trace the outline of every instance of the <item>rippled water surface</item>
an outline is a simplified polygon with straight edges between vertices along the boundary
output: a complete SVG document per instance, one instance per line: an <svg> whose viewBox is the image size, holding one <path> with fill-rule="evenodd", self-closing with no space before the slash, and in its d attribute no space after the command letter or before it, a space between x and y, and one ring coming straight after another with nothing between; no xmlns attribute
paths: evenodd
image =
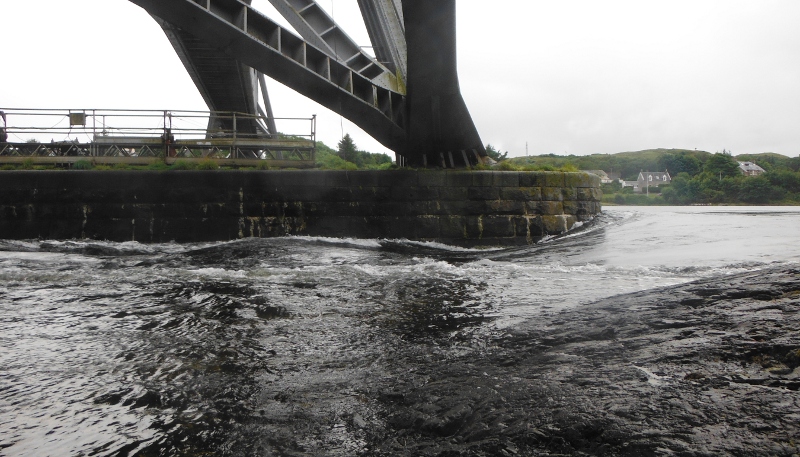
<svg viewBox="0 0 800 457"><path fill-rule="evenodd" d="M353 423L381 420L368 406L371 385L389 372L399 352L422 345L429 351L470 351L486 343L486 336L536 316L610 296L800 260L800 208L699 207L677 208L616 207L570 234L526 248L471 250L397 240L349 240L310 238L255 239L213 244L158 244L0 240L0 455L240 455L351 455L364 450L363 438L354 431Z"/></svg>

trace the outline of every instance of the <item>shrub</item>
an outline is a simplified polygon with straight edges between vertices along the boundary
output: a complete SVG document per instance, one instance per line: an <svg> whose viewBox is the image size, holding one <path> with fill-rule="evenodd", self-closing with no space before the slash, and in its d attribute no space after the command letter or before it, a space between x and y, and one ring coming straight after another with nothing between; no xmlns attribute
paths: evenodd
<svg viewBox="0 0 800 457"><path fill-rule="evenodd" d="M494 169L502 171L520 171L522 167L519 167L513 163L505 160L503 160L496 165L495 164Z"/></svg>
<svg viewBox="0 0 800 457"><path fill-rule="evenodd" d="M147 170L166 170L171 169L169 168L171 167L162 161L158 161L158 160L153 162L146 167Z"/></svg>
<svg viewBox="0 0 800 457"><path fill-rule="evenodd" d="M193 164L197 170L217 170L219 167L215 160L209 159L205 159L199 162L200 163Z"/></svg>
<svg viewBox="0 0 800 457"><path fill-rule="evenodd" d="M72 168L78 170L90 170L94 168L94 166L92 162L88 160L84 159L80 159L73 164Z"/></svg>
<svg viewBox="0 0 800 457"><path fill-rule="evenodd" d="M173 165L169 167L172 170L191 170L196 168L196 165L188 161L184 160L178 160L173 163Z"/></svg>

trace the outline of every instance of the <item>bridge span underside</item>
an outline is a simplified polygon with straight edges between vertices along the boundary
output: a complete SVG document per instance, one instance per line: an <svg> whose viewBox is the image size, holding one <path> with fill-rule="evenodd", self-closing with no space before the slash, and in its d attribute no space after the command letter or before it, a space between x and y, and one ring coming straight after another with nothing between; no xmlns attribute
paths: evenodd
<svg viewBox="0 0 800 457"><path fill-rule="evenodd" d="M375 51L375 58L365 53L314 0L269 0L301 36L282 27L252 7L249 0L129 0L149 12L160 23L211 111L234 111L263 116L268 122L246 126L255 134L277 134L263 76L268 76L350 120L398 155L398 162L408 166L456 168L477 164L487 155L460 91L456 63L456 0L357 0ZM259 85L262 90L263 109L259 104ZM211 119L209 134L217 127Z"/></svg>

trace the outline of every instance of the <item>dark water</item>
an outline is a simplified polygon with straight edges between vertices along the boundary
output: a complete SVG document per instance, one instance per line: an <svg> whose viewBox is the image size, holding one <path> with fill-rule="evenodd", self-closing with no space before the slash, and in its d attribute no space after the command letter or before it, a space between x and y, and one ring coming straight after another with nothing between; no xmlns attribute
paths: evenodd
<svg viewBox="0 0 800 457"><path fill-rule="evenodd" d="M382 413L375 401L377 385L390 383L411 367L397 365L406 351L460 354L484 350L494 336L522 321L612 295L800 261L800 208L608 208L602 217L568 235L530 247L479 251L404 241L289 238L206 244L160 244L30 241L0 241L0 455L353 455L367 450L367 437L359 433L359 423L380 424Z"/></svg>

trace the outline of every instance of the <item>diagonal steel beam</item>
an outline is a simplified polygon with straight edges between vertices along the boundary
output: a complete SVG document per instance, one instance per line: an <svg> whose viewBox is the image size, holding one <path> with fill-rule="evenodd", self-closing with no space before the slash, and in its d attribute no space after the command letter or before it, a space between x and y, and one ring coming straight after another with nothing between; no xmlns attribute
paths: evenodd
<svg viewBox="0 0 800 457"><path fill-rule="evenodd" d="M153 17L165 33L210 111L241 112L239 113L258 114L257 75L255 71L191 34L158 17ZM264 133L262 126L253 119L237 126L237 130L254 134ZM212 117L209 127L210 131L221 129L228 130L233 128L230 121Z"/></svg>
<svg viewBox="0 0 800 457"><path fill-rule="evenodd" d="M402 94L381 86L288 31L240 0L129 0L153 14L204 40L234 58L349 119L385 146L395 151L404 151L406 147L405 116L405 99Z"/></svg>
<svg viewBox="0 0 800 457"><path fill-rule="evenodd" d="M383 87L396 91L401 91L395 73L383 65L363 51L328 14L315 0L268 0L276 9L305 40L330 56L343 62L346 66Z"/></svg>
<svg viewBox="0 0 800 457"><path fill-rule="evenodd" d="M407 60L407 50L404 21L401 0L357 0L377 58L382 63L397 74L401 85L406 84L408 71Z"/></svg>

